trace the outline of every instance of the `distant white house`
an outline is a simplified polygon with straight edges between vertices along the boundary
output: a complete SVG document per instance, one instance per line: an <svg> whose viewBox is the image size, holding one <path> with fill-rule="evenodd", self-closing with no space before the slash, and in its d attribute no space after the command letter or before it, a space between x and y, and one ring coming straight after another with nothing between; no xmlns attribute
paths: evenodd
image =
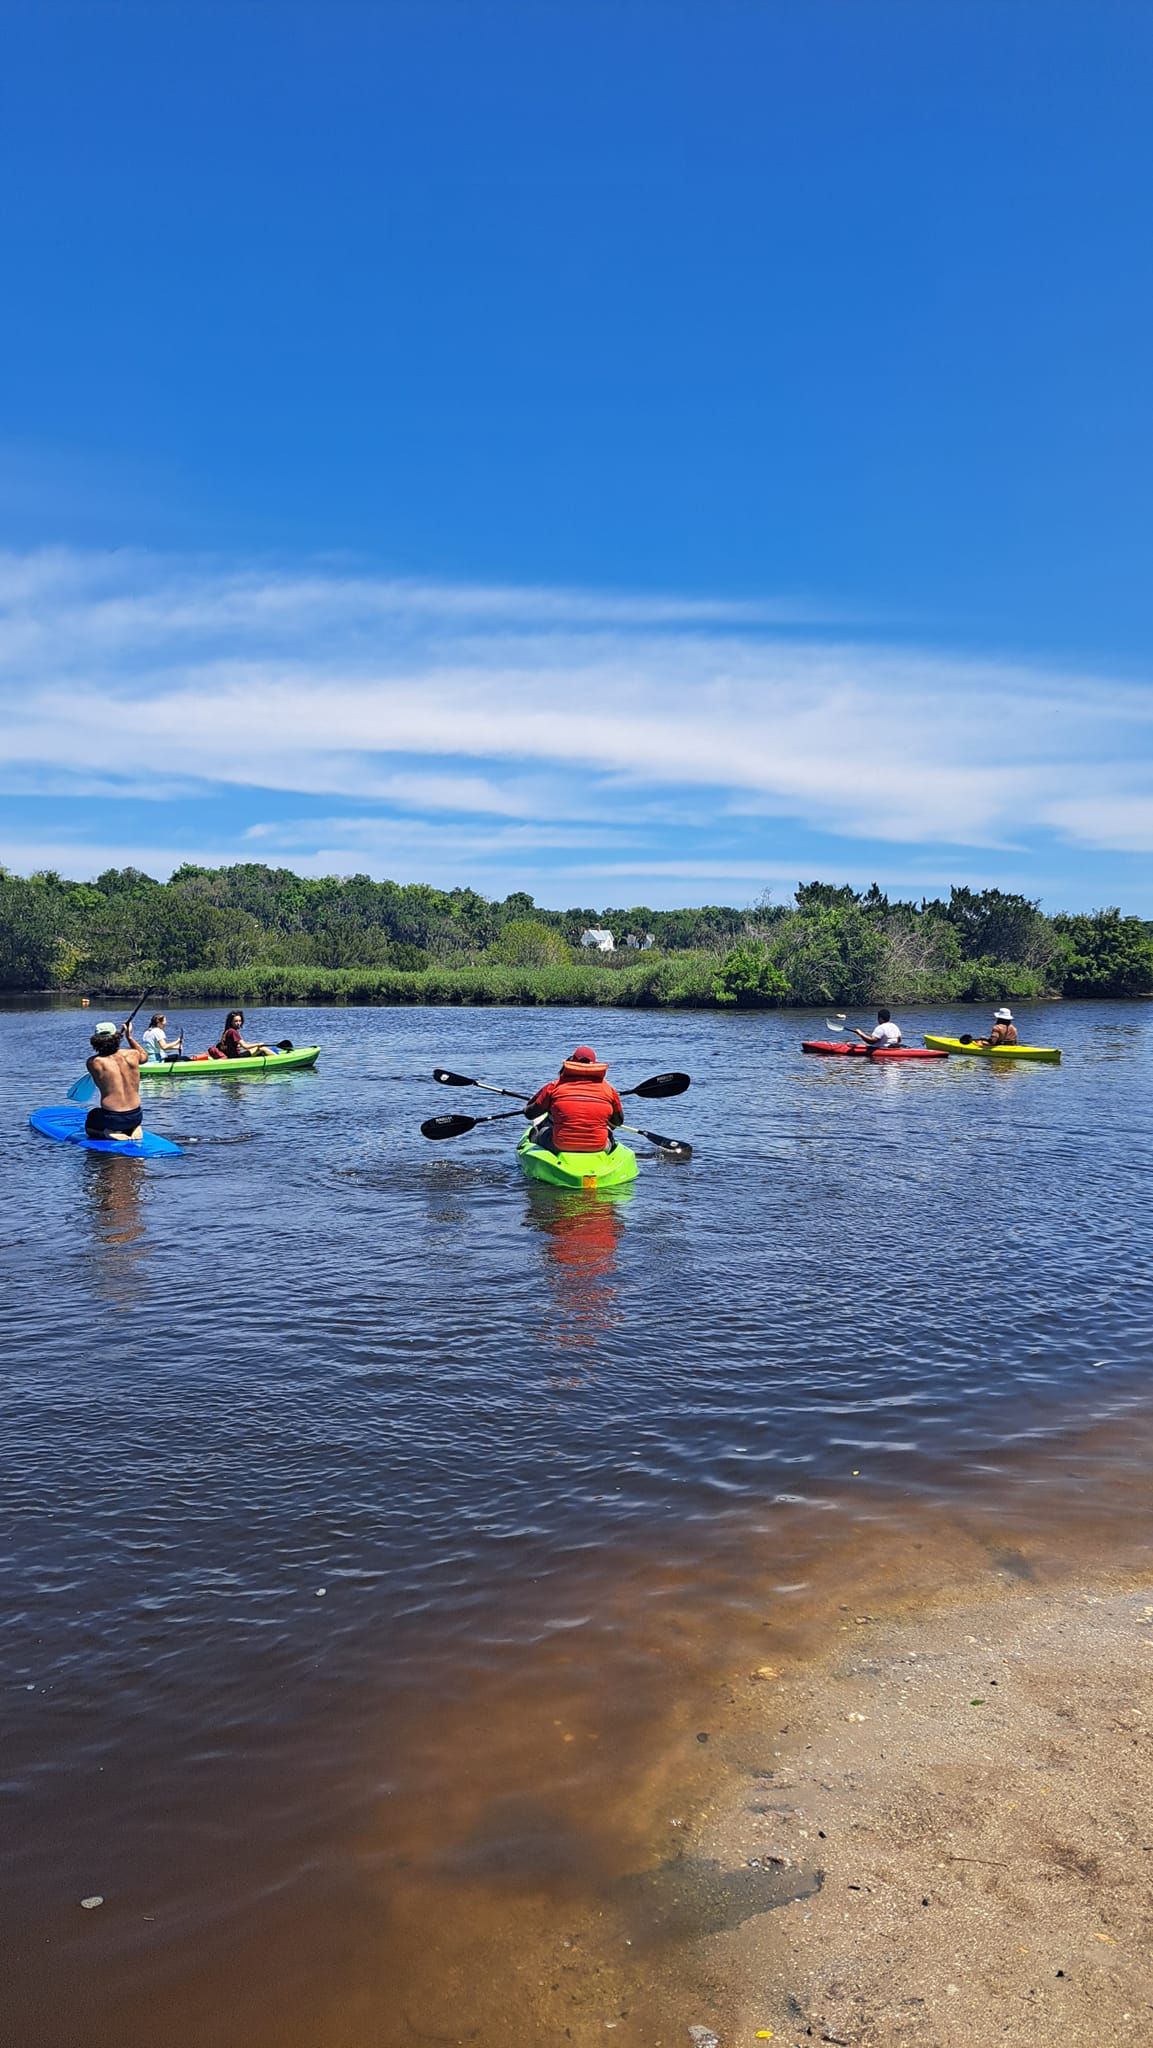
<svg viewBox="0 0 1153 2048"><path fill-rule="evenodd" d="M596 928L589 928L582 932L580 939L581 946L590 948L606 953L614 950L614 938L612 932L606 929Z"/></svg>
<svg viewBox="0 0 1153 2048"><path fill-rule="evenodd" d="M655 937L652 933L638 934L631 932L626 935L623 943L625 947L634 950L650 950L655 944Z"/></svg>

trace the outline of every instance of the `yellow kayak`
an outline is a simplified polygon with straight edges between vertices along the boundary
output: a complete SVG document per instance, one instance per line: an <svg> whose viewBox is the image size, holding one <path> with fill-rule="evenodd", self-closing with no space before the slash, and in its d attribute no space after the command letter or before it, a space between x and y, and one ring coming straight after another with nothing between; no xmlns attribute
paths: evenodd
<svg viewBox="0 0 1153 2048"><path fill-rule="evenodd" d="M945 1051L953 1055L971 1055L1000 1060L1023 1060L1057 1063L1061 1058L1061 1050L1019 1044L991 1046L974 1041L966 1042L959 1038L937 1035L923 1034L926 1047Z"/></svg>

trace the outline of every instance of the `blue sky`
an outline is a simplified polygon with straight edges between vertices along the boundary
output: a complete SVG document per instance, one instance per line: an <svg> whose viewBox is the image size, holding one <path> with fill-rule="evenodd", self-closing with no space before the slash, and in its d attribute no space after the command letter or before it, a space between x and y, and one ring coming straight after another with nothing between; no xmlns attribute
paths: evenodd
<svg viewBox="0 0 1153 2048"><path fill-rule="evenodd" d="M955 879L1024 888L1052 907L1118 902L1153 915L1153 583L1149 571L1153 13L1133 0L716 0L426 0L8 3L0 108L4 316L0 333L0 857L19 871L260 858L314 872L367 872L589 905L748 900L816 875L934 892Z"/></svg>

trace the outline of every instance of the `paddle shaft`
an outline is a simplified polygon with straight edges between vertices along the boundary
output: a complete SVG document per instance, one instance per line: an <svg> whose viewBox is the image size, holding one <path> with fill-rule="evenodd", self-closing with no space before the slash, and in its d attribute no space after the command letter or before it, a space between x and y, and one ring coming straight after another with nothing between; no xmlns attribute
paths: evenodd
<svg viewBox="0 0 1153 2048"><path fill-rule="evenodd" d="M154 992L147 989L141 996L121 1028L126 1033L145 1002Z"/></svg>

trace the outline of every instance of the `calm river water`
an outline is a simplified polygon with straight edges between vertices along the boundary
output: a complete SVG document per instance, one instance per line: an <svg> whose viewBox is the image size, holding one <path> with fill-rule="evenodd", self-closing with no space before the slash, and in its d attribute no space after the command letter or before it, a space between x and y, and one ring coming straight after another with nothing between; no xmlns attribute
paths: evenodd
<svg viewBox="0 0 1153 2048"><path fill-rule="evenodd" d="M1108 1500L1144 1453L1153 1299L1149 1249L1153 1005L1026 1009L1021 1036L1065 1048L1061 1067L957 1060L882 1068L801 1057L801 1036L826 1034L821 1016L299 1009L249 1016L250 1030L324 1047L315 1073L156 1086L150 1122L188 1147L184 1159L133 1162L49 1145L22 1126L28 1108L60 1099L82 1064L92 1012L3 1013L3 1656L1 1904L8 1962L4 2038L34 2048L386 2048L416 2040L519 2042L520 1964L645 1858L643 1791L659 1720L716 1665L764 1600L800 1605L817 1548L959 1502L1004 1530ZM620 1085L683 1066L695 1084L679 1101L633 1105L638 1121L692 1140L690 1163L643 1157L636 1187L617 1202L556 1195L517 1178L508 1123L435 1147L417 1133L426 1115L501 1105L431 1083L434 1062L528 1089L590 1037ZM941 1010L906 1027L979 1030L985 1017ZM602 2038L591 1978L570 2040ZM221 1013L187 1011L189 1043L206 1043Z"/></svg>

